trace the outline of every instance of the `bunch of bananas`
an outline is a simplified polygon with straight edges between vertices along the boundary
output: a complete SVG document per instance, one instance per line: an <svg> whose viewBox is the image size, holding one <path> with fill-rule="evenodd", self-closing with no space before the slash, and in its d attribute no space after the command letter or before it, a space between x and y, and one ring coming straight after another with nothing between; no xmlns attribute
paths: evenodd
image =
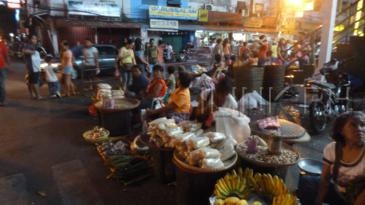
<svg viewBox="0 0 365 205"><path fill-rule="evenodd" d="M215 186L214 193L217 199L225 199L229 197L237 197L241 199L245 199L250 193L250 190L248 186L246 186L246 179L239 175L233 169L233 172L227 174L222 178L218 180Z"/></svg>
<svg viewBox="0 0 365 205"><path fill-rule="evenodd" d="M273 198L272 205L296 205L297 203L296 197L294 195L287 193L289 194L285 194L277 196L276 196Z"/></svg>
<svg viewBox="0 0 365 205"><path fill-rule="evenodd" d="M252 190L257 190L259 186L256 182L254 175L254 173L252 169L247 168L244 170L241 169L243 168L239 168L238 171L239 176L243 177L242 178L246 179L247 186Z"/></svg>
<svg viewBox="0 0 365 205"><path fill-rule="evenodd" d="M297 203L296 197L290 193L282 179L277 176L273 176L269 174L254 173L252 169L247 168L243 171L240 167L237 172L234 170L230 173L227 174L222 178L218 180L215 186L214 193L217 199L215 205L236 205L247 204L246 200L252 191L259 193L268 197L272 200L272 205L296 205ZM256 202L252 204L261 204L260 202Z"/></svg>
<svg viewBox="0 0 365 205"><path fill-rule="evenodd" d="M268 196L273 197L286 194L289 192L285 184L282 179L281 179L277 176L273 176L269 174L265 174L257 173L254 177L257 185L255 190L263 194Z"/></svg>
<svg viewBox="0 0 365 205"><path fill-rule="evenodd" d="M243 200L236 197L229 197L224 200L222 199L217 199L215 203L213 204L216 205L248 205L248 202L247 201L243 199Z"/></svg>

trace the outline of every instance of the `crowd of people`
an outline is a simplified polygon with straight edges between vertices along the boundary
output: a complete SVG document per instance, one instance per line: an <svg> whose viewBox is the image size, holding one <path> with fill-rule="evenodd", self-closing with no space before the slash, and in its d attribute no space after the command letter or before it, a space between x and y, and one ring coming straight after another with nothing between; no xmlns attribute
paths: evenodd
<svg viewBox="0 0 365 205"><path fill-rule="evenodd" d="M238 42L237 48L237 52L233 52L233 47L231 41L227 38L223 40L221 39L216 39L212 46L212 64L218 54L224 62L225 66L228 67L237 60L248 64L261 66L274 64L277 65L283 65L287 67L291 65L296 64L299 66L307 65L313 63L310 58L312 49L309 43L303 40L295 42L292 42L283 38L279 38L278 42L274 41L268 41L267 36L262 35L256 40L251 40L246 42L242 41Z"/></svg>

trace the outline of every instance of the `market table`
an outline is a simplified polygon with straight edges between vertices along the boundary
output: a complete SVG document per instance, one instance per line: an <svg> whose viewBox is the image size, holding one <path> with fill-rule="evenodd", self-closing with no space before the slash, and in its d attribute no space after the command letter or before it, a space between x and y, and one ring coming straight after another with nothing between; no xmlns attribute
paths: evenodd
<svg viewBox="0 0 365 205"><path fill-rule="evenodd" d="M132 114L132 110L138 107L140 103L138 100L129 98L125 98L121 99L114 99L113 106L107 107L100 101L94 104L97 110L98 116L98 122L99 126L103 127L110 131L110 135L113 136L128 135L131 133L132 121L131 122Z"/></svg>
<svg viewBox="0 0 365 205"><path fill-rule="evenodd" d="M238 146L237 150L240 157L244 166L250 167L260 172L266 172L271 174L275 174L285 179L286 174L288 167L296 164L299 158L299 153L290 146L284 142L301 142L305 141L310 140L310 136L309 136L304 128L299 125L283 119L279 119L280 128L273 130L260 129L257 122L255 122L250 125L252 133L264 138L268 143L268 147L259 151L256 155L250 153L246 150L244 146Z"/></svg>

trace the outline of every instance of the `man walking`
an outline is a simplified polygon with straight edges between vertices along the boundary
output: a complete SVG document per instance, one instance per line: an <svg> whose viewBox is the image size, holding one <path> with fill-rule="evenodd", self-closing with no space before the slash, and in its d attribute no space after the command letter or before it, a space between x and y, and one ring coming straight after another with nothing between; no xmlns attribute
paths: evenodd
<svg viewBox="0 0 365 205"><path fill-rule="evenodd" d="M94 78L96 78L96 75L100 73L99 62L98 60L99 56L98 50L94 47L90 39L86 39L85 42L85 44L83 50L83 70L84 68L83 75L84 75L83 78L85 78L89 80L90 84L90 89L92 89L93 83Z"/></svg>
<svg viewBox="0 0 365 205"><path fill-rule="evenodd" d="M28 89L32 99L43 99L40 95L39 87L40 81L40 68L41 60L39 52L36 50L38 41L37 36L33 35L32 35L29 43L24 46L23 51L25 59L25 62L28 74L29 80L28 85Z"/></svg>
<svg viewBox="0 0 365 205"><path fill-rule="evenodd" d="M10 62L9 59L7 45L6 47L5 41L2 37L2 35L4 34L0 33L0 106L4 106L5 104L5 97L6 93L5 88L5 84L7 68Z"/></svg>

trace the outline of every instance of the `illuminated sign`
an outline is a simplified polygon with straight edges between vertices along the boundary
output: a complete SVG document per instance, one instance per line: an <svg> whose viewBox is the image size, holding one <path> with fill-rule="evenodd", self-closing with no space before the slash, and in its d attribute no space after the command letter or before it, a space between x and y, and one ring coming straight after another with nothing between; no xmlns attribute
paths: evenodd
<svg viewBox="0 0 365 205"><path fill-rule="evenodd" d="M68 14L71 15L79 15L98 16L119 17L120 17L122 4L121 6L121 1L115 0L68 0Z"/></svg>
<svg viewBox="0 0 365 205"><path fill-rule="evenodd" d="M198 16L200 17L198 18L199 22L208 22L208 17L209 11L205 9L199 9Z"/></svg>
<svg viewBox="0 0 365 205"><path fill-rule="evenodd" d="M155 6L149 6L149 17L152 18L160 18L171 19L190 20L197 20L198 18L198 10L193 8L183 8L173 7Z"/></svg>

